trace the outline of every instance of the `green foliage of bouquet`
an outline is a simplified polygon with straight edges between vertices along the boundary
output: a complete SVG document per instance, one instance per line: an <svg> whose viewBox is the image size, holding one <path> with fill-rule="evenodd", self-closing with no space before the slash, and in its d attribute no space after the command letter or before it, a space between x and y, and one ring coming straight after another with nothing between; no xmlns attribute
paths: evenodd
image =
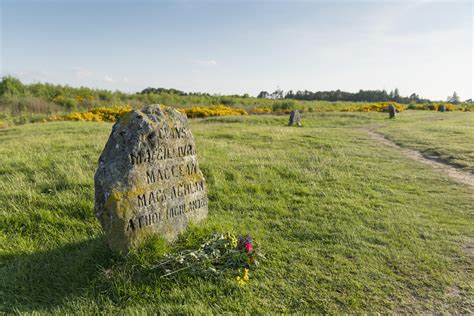
<svg viewBox="0 0 474 316"><path fill-rule="evenodd" d="M173 253L166 255L158 262L150 268L157 271L161 274L160 278L167 278L180 273L189 273L206 276L218 276L226 278L231 277L236 281L238 285L243 286L249 281L249 273L257 267L259 263L259 259L263 258L253 243L253 239L249 233L244 236L237 237L232 233L229 232L224 234L215 233L203 243L195 250L185 250L177 253Z"/></svg>

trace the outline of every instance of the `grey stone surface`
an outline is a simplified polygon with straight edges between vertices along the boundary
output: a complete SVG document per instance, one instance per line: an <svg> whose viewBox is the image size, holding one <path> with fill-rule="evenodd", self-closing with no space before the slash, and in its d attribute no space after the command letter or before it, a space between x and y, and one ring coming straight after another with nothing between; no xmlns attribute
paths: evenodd
<svg viewBox="0 0 474 316"><path fill-rule="evenodd" d="M208 205L205 180L199 168L194 140L186 116L175 109L158 105L150 105L128 113L118 120L113 127L111 134L101 155L95 177L95 212L105 232L110 248L118 253L126 253L132 248L139 245L148 236L157 234L168 240L172 240L185 230L190 221L197 223L207 217Z"/></svg>
<svg viewBox="0 0 474 316"><path fill-rule="evenodd" d="M396 109L394 105L392 104L391 103L388 107L389 117L391 119L396 117Z"/></svg>
<svg viewBox="0 0 474 316"><path fill-rule="evenodd" d="M289 121L288 125L291 126L295 125L297 126L301 126L301 116L299 111L297 110L292 110L290 114Z"/></svg>

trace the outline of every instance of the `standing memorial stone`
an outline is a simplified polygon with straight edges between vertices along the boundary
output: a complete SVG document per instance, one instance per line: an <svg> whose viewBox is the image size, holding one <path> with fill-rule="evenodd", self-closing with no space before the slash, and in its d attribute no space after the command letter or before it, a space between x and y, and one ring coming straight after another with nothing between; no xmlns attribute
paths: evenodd
<svg viewBox="0 0 474 316"><path fill-rule="evenodd" d="M95 177L95 212L105 232L110 248L116 252L125 253L130 249L138 245L149 235L159 235L168 240L173 240L179 233L184 231L190 221L197 223L207 217L208 205L205 180L199 168L194 140L186 116L173 108L156 105L149 105L126 114L115 123L106 145L101 155Z"/></svg>
<svg viewBox="0 0 474 316"><path fill-rule="evenodd" d="M389 117L390 119L395 118L396 114L396 109L394 105L392 104L391 103L388 107Z"/></svg>
<svg viewBox="0 0 474 316"><path fill-rule="evenodd" d="M446 106L444 105L440 105L442 106L439 106L438 110L441 112L445 112L446 110Z"/></svg>
<svg viewBox="0 0 474 316"><path fill-rule="evenodd" d="M290 114L289 121L289 126L298 125L296 126L301 126L301 118L300 114L298 110L292 110Z"/></svg>

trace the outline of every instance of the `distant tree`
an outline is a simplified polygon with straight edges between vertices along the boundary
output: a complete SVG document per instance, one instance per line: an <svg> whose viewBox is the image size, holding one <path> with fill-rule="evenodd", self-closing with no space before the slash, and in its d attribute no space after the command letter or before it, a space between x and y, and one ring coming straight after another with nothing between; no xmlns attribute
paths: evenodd
<svg viewBox="0 0 474 316"><path fill-rule="evenodd" d="M414 93L410 95L409 98L411 100L415 101L419 99L419 96L415 93Z"/></svg>
<svg viewBox="0 0 474 316"><path fill-rule="evenodd" d="M24 85L22 84L20 80L11 76L6 76L4 77L3 77L0 83L0 96L18 96L24 94L26 90Z"/></svg>
<svg viewBox="0 0 474 316"><path fill-rule="evenodd" d="M447 100L447 101L451 103L458 104L460 102L460 98L456 92L454 91L453 95L448 97Z"/></svg>
<svg viewBox="0 0 474 316"><path fill-rule="evenodd" d="M386 90L360 90L356 93L345 92L338 89L334 91L321 91L313 92L306 90L303 91L299 90L295 93L291 90L286 93L284 99L309 100L336 101L372 102L380 102L395 101L401 103L409 103L415 100L417 103L422 102L427 102L428 100L419 98L418 94L412 94L412 99L400 96L398 88L388 94ZM276 96L274 92L273 96Z"/></svg>
<svg viewBox="0 0 474 316"><path fill-rule="evenodd" d="M400 96L398 88L395 88L394 92L393 93L393 101L399 102L400 100Z"/></svg>
<svg viewBox="0 0 474 316"><path fill-rule="evenodd" d="M262 91L258 94L257 98L268 98L270 96L268 92L266 91Z"/></svg>
<svg viewBox="0 0 474 316"><path fill-rule="evenodd" d="M283 90L279 89L275 90L271 95L271 98L274 99L283 99L284 95L284 94Z"/></svg>
<svg viewBox="0 0 474 316"><path fill-rule="evenodd" d="M410 103L420 103L421 101L419 95L415 93L412 93L409 97L409 99L408 97Z"/></svg>
<svg viewBox="0 0 474 316"><path fill-rule="evenodd" d="M175 89L171 88L172 89L160 88L156 88L148 87L140 92L140 94L163 94L161 93L173 94L182 96L186 96L187 94L187 93L180 90ZM195 93L190 93L193 94Z"/></svg>

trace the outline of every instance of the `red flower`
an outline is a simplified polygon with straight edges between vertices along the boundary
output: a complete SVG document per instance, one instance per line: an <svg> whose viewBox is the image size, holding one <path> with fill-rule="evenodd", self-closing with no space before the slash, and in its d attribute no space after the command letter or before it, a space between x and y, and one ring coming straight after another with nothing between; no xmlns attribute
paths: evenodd
<svg viewBox="0 0 474 316"><path fill-rule="evenodd" d="M245 248L247 253L250 253L252 250L252 244L250 243L246 243Z"/></svg>

